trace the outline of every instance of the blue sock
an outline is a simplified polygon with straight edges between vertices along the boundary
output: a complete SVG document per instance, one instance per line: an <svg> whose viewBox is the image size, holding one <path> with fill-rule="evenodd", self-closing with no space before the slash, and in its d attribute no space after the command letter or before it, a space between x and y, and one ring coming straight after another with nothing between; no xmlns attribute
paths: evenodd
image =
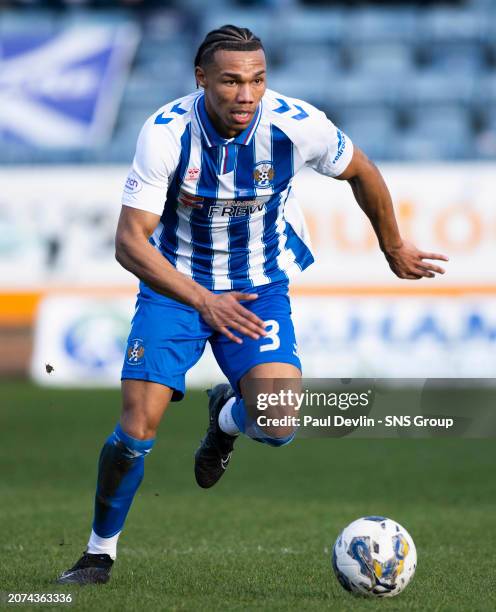
<svg viewBox="0 0 496 612"><path fill-rule="evenodd" d="M243 398L237 398L235 402L231 408L231 414L234 421L240 432L245 433L246 425L246 412Z"/></svg>
<svg viewBox="0 0 496 612"><path fill-rule="evenodd" d="M93 530L98 536L107 538L119 533L122 529L134 496L143 478L144 472L144 458L152 449L155 439L141 440L135 439L124 432L118 423L116 428L106 441L102 449L99 461Z"/></svg>
<svg viewBox="0 0 496 612"><path fill-rule="evenodd" d="M271 437L264 434L256 423L247 417L244 401L241 397L235 401L231 408L231 414L234 421L239 430L254 440L275 447L282 446L288 444L294 439L296 432L295 432L288 436L279 438Z"/></svg>

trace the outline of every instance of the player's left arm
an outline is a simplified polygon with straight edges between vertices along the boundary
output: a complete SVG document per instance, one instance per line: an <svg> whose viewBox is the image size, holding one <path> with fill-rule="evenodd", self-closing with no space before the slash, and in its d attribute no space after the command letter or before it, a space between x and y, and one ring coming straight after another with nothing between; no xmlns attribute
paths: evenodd
<svg viewBox="0 0 496 612"><path fill-rule="evenodd" d="M418 249L411 243L402 239L398 228L391 197L389 191L381 174L377 168L359 148L355 146L352 159L342 174L335 178L348 181L353 191L356 200L371 222L381 248L392 270L401 279L419 279L423 277L431 278L437 274L444 274L445 270L441 267L425 260L433 260L448 261L448 257L442 254L422 251Z"/></svg>

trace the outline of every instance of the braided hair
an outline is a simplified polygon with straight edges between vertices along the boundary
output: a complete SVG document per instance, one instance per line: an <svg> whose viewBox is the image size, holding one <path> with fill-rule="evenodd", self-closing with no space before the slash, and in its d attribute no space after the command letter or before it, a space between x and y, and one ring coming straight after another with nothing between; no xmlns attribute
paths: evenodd
<svg viewBox="0 0 496 612"><path fill-rule="evenodd" d="M195 67L200 66L202 67L212 61L214 53L218 50L249 51L254 51L263 48L262 41L247 28L242 28L232 25L225 25L217 29L209 32L199 47L195 57L194 64Z"/></svg>

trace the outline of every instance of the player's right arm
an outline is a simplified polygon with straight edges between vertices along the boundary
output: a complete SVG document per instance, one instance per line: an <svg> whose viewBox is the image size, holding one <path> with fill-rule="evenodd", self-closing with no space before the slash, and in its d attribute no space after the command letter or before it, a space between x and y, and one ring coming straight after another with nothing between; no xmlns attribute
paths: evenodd
<svg viewBox="0 0 496 612"><path fill-rule="evenodd" d="M164 125L156 124L154 115L145 124L139 136L132 169L127 179L122 201L122 207L116 235L116 259L125 268L157 292L194 307L212 328L238 343L243 341L233 334L231 329L255 339L265 334L264 322L241 305L240 301L257 299L257 295L234 292L215 294L185 275L177 271L167 259L147 241L160 221L170 177L176 169L180 153L180 145L176 133Z"/></svg>
<svg viewBox="0 0 496 612"><path fill-rule="evenodd" d="M214 329L222 333L235 342L242 343L241 339L233 334L230 328L257 340L261 335L265 335L264 322L240 304L241 300L253 300L257 298L256 294L246 294L238 292L228 292L221 294L215 294L175 269L166 258L150 244L148 240L161 218L154 213L125 206L122 207L116 234L116 259L126 269L131 272L155 291L189 305L198 310L206 322Z"/></svg>

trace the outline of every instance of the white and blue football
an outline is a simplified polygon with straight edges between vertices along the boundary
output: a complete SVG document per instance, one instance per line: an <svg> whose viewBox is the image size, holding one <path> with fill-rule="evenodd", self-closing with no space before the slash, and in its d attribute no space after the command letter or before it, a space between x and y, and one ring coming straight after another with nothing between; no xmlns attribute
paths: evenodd
<svg viewBox="0 0 496 612"><path fill-rule="evenodd" d="M332 564L336 577L344 589L358 595L373 597L391 597L400 593L411 580L416 570L417 556L415 545L411 536L400 524L391 519L379 516L368 516L356 520L343 529L334 545L332 555Z"/></svg>

